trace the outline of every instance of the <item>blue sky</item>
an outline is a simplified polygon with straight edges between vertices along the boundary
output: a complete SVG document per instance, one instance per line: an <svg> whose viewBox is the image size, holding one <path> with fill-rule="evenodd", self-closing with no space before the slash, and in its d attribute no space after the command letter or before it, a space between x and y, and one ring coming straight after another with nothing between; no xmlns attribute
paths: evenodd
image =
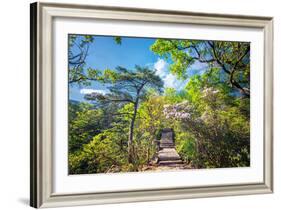
<svg viewBox="0 0 281 210"><path fill-rule="evenodd" d="M150 51L150 46L154 43L155 39L151 38L138 38L122 37L122 44L120 45L116 44L113 37L109 36L94 36L94 41L91 43L86 60L86 64L85 69L89 67L96 69L102 70L107 69L114 69L118 66L124 67L128 69L133 69L136 64L140 66L148 66L152 68L156 69L156 73L161 77L164 82L164 87L170 87L174 88L178 90L182 89L185 85L187 81L183 81L177 80L177 78L169 72L168 68L169 64L163 59L157 55ZM98 82L92 82L90 86L74 85L70 85L69 90L69 99L79 101L84 101L84 95L88 93L94 92L105 93L107 90L107 88ZM191 69L192 74L196 72L204 70L206 67L199 63L195 63Z"/></svg>

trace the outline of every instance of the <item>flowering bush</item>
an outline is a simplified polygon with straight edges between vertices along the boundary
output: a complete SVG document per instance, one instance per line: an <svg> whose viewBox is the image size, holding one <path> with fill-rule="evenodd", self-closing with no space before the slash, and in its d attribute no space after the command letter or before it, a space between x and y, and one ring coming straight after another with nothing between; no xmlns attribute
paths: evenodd
<svg viewBox="0 0 281 210"><path fill-rule="evenodd" d="M194 110L194 108L187 102L189 101L183 101L183 102L171 105L164 105L164 107L163 112L167 119L172 118L176 119L180 119L184 120L186 119L190 119L192 118L192 114Z"/></svg>

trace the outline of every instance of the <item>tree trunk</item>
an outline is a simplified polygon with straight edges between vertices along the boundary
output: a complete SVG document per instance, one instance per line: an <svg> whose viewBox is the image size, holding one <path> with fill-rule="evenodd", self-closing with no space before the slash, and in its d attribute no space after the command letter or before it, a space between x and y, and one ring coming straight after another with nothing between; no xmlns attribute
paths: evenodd
<svg viewBox="0 0 281 210"><path fill-rule="evenodd" d="M129 131L128 148L128 161L129 163L133 163L133 158L134 154L133 147L132 143L133 144L134 128L135 121L138 107L138 99L139 101L138 96L137 98L134 105L134 111L131 121Z"/></svg>

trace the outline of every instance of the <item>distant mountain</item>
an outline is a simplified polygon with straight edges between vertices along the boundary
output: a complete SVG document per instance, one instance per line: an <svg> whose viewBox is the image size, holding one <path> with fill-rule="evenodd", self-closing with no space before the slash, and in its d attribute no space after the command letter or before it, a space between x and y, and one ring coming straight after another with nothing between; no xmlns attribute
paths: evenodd
<svg viewBox="0 0 281 210"><path fill-rule="evenodd" d="M69 103L73 104L77 104L76 105L82 102L76 100L70 99L69 98Z"/></svg>

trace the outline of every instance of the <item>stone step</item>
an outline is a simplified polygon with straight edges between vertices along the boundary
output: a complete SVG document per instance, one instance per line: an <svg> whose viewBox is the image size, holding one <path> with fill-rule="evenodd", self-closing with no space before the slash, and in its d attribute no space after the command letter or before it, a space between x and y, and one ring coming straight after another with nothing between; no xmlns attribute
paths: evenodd
<svg viewBox="0 0 281 210"><path fill-rule="evenodd" d="M160 142L160 144L170 145L174 145L174 143L170 142Z"/></svg>
<svg viewBox="0 0 281 210"><path fill-rule="evenodd" d="M175 149L174 134L172 129L170 128L164 128L162 132L161 139L158 143L160 150L158 151L157 158L157 163L159 166L176 167L182 167L184 164L179 155Z"/></svg>
<svg viewBox="0 0 281 210"><path fill-rule="evenodd" d="M161 150L162 149L167 148L174 148L176 146L172 145L160 145Z"/></svg>
<svg viewBox="0 0 281 210"><path fill-rule="evenodd" d="M160 142L175 142L171 139L161 139Z"/></svg>
<svg viewBox="0 0 281 210"><path fill-rule="evenodd" d="M175 143L171 141L167 141L163 142L165 141L160 141L160 144L173 144Z"/></svg>
<svg viewBox="0 0 281 210"><path fill-rule="evenodd" d="M174 145L174 143L161 143L160 141L160 145Z"/></svg>
<svg viewBox="0 0 281 210"><path fill-rule="evenodd" d="M174 148L165 148L161 150L158 153L158 158L160 161L165 160L163 161L170 160L179 160L181 159L179 155Z"/></svg>
<svg viewBox="0 0 281 210"><path fill-rule="evenodd" d="M160 166L178 166L183 164L182 160L171 160L169 161L159 161L158 164Z"/></svg>
<svg viewBox="0 0 281 210"><path fill-rule="evenodd" d="M169 141L173 142L173 139L168 138L164 138L164 139L159 140L162 141Z"/></svg>
<svg viewBox="0 0 281 210"><path fill-rule="evenodd" d="M158 160L161 161L171 161L169 160L174 161L181 160L181 158L177 156L159 156Z"/></svg>

